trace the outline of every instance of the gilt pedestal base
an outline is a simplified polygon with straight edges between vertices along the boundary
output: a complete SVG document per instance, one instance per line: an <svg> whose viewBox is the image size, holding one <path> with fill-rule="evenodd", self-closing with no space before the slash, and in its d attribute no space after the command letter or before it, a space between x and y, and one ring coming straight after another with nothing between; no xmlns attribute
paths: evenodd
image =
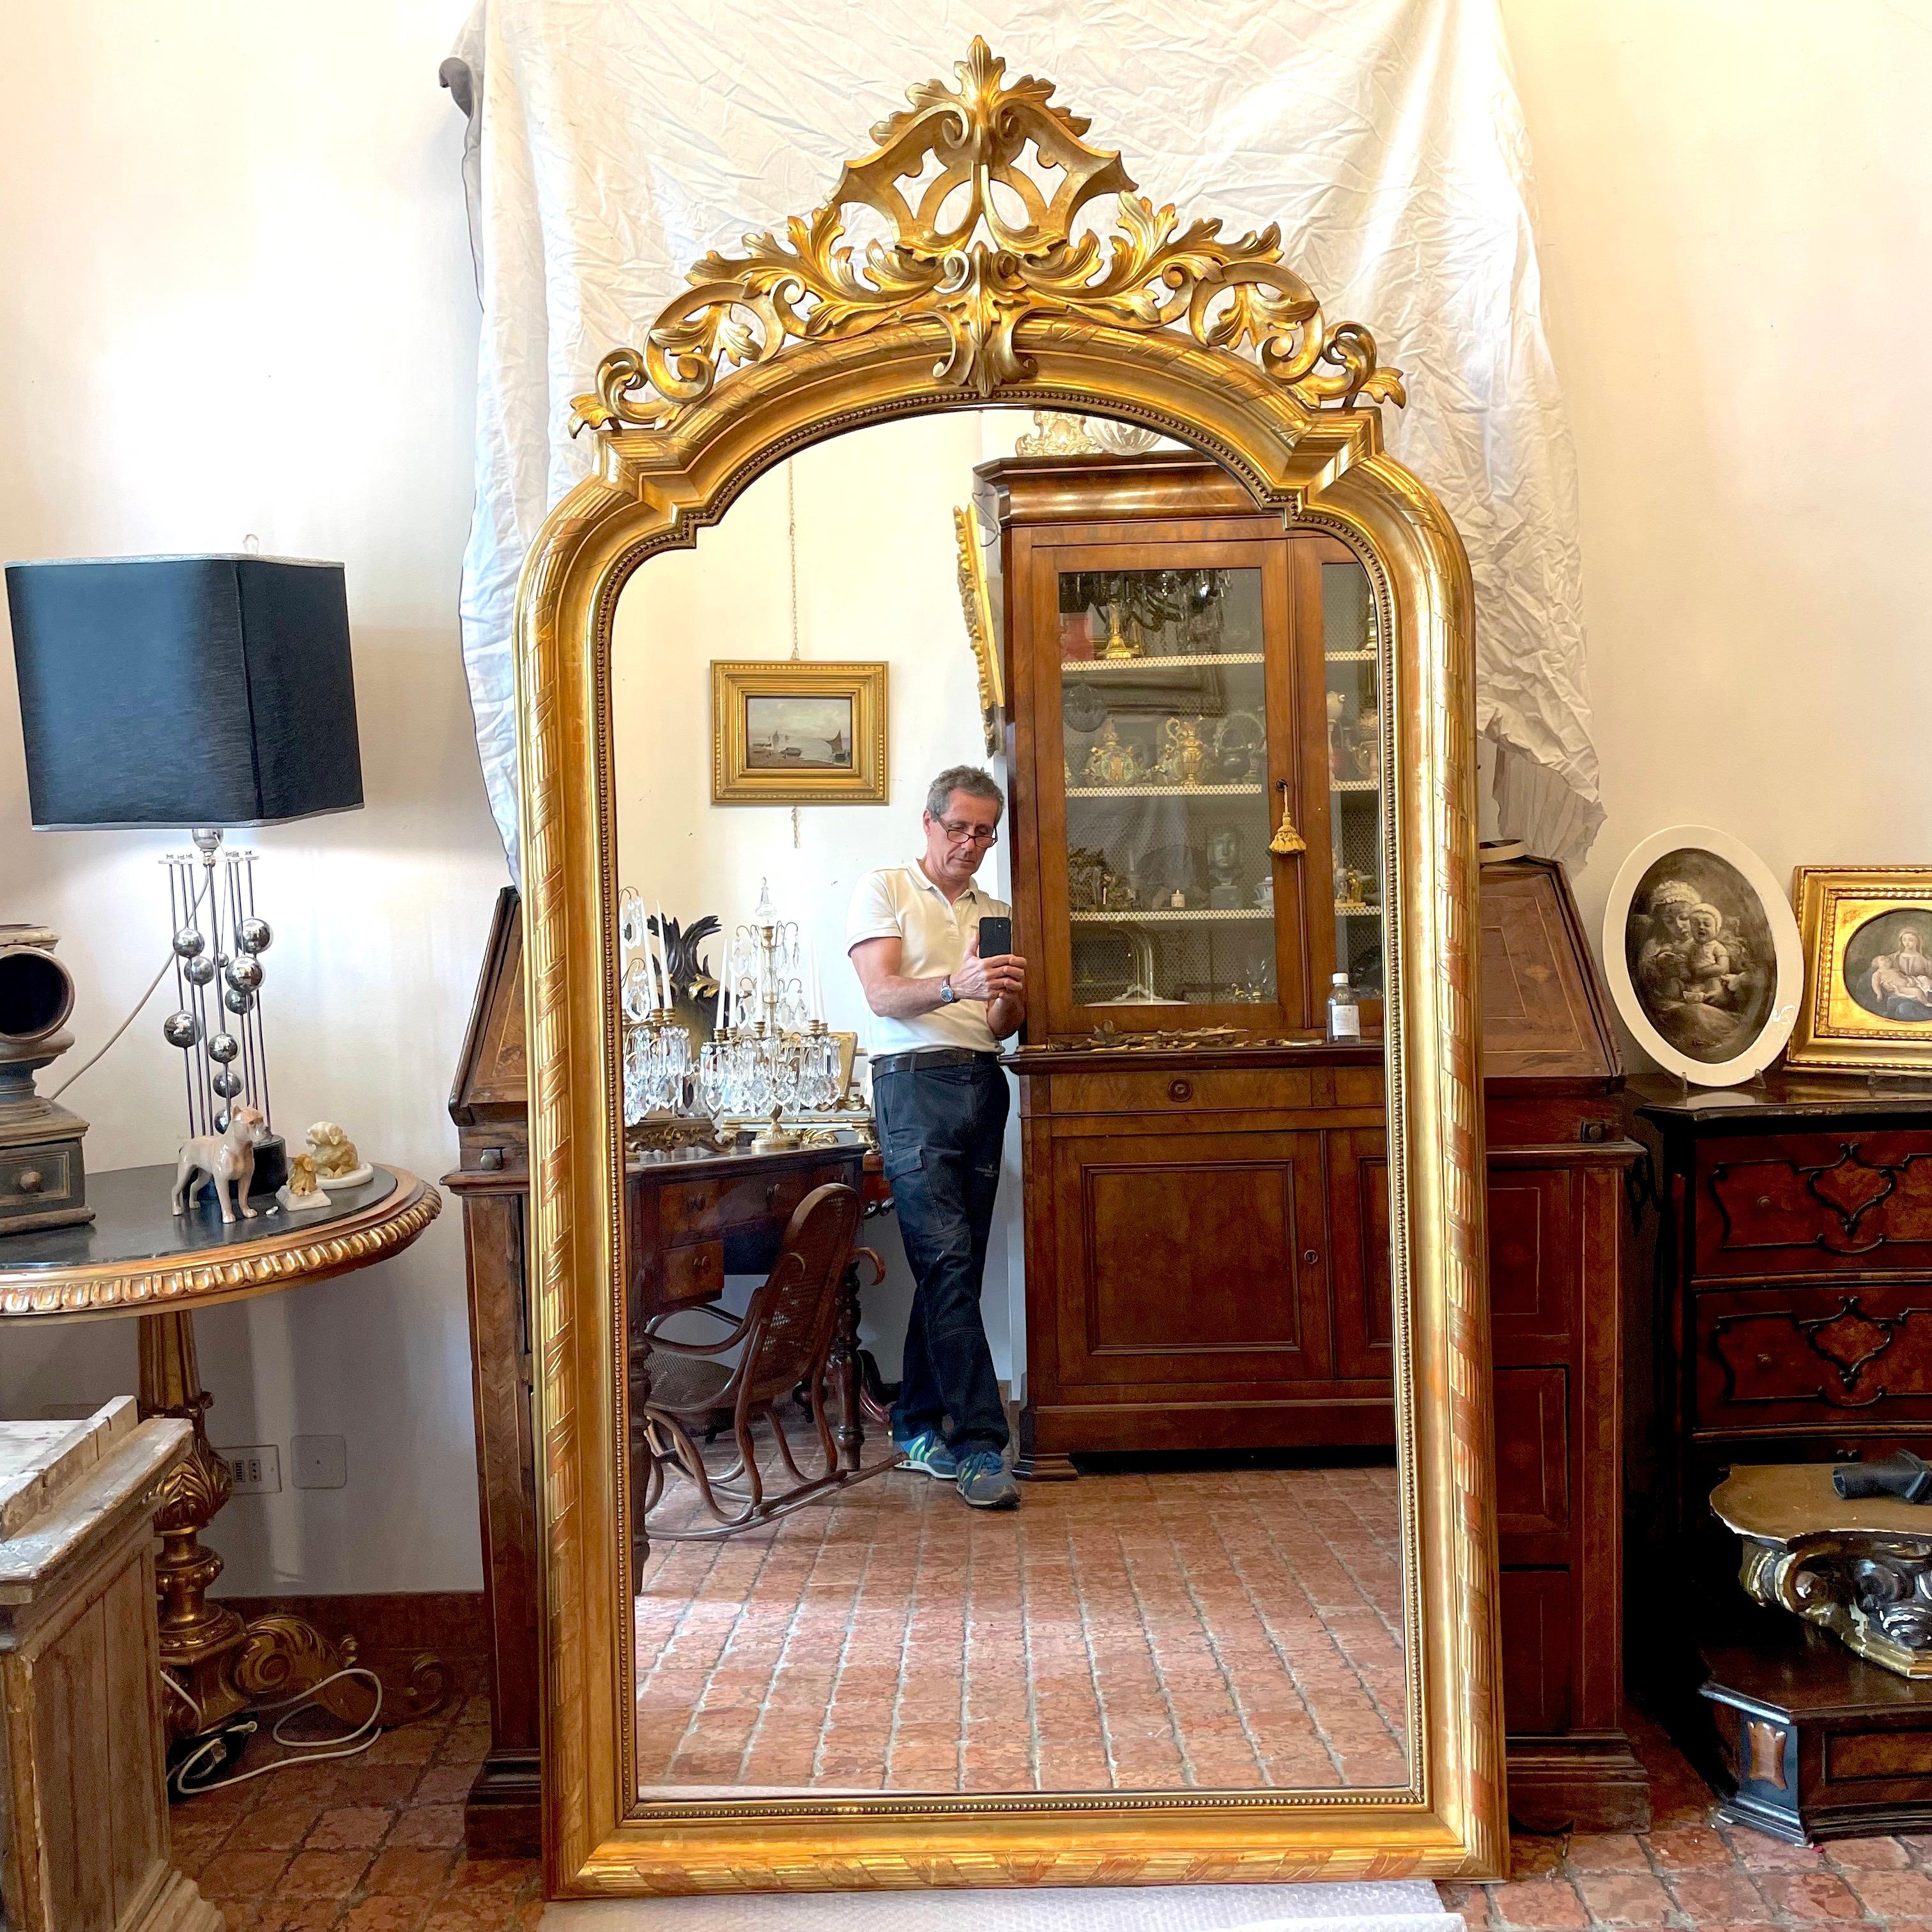
<svg viewBox="0 0 1932 1932"><path fill-rule="evenodd" d="M162 1545L155 1566L161 1664L182 1694L167 1700L171 1754L177 1761L201 1738L218 1732L253 1708L315 1691L315 1701L351 1728L362 1727L376 1712L376 1692L365 1681L338 1675L357 1663L355 1640L330 1641L302 1618L272 1614L248 1621L206 1594L224 1564L200 1536L232 1495L232 1474L208 1443L203 1418L213 1400L201 1387L190 1312L183 1310L144 1316L140 1330L140 1405L142 1418L174 1417L190 1423L194 1437L188 1455L168 1478L154 1522ZM418 1659L401 1692L386 1691L382 1712L385 1729L437 1709L448 1695L448 1672L438 1659Z"/></svg>

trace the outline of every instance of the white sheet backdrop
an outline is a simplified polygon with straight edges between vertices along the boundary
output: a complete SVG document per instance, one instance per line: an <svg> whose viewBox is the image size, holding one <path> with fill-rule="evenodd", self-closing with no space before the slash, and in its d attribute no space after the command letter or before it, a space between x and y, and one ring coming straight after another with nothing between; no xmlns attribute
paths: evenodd
<svg viewBox="0 0 1932 1932"><path fill-rule="evenodd" d="M567 408L608 348L634 343L700 254L814 207L910 82L950 71L979 32L1018 73L1048 74L1102 146L1119 146L1143 194L1239 231L1280 223L1289 260L1317 291L1328 320L1360 320L1406 377L1408 409L1384 411L1390 447L1439 492L1466 541L1478 587L1479 728L1496 743L1498 824L1545 854L1580 860L1603 818L1585 685L1574 449L1541 322L1528 153L1495 0L480 0L452 56L468 68L478 151L470 173L482 302L475 514L464 575L462 631L482 762L493 807L516 862L515 730L509 641L518 568L545 512L588 468L567 431Z"/></svg>

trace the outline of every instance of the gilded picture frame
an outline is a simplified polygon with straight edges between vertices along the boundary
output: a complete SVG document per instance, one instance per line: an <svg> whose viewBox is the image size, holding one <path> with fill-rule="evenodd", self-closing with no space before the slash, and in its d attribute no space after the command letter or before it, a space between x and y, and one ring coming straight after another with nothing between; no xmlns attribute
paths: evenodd
<svg viewBox="0 0 1932 1932"><path fill-rule="evenodd" d="M714 804L804 805L883 804L889 799L888 666L882 662L766 660L712 662L712 800Z"/></svg>
<svg viewBox="0 0 1932 1932"><path fill-rule="evenodd" d="M1792 892L1805 960L1805 994L1786 1059L1788 1066L1802 1070L1932 1075L1932 975L1916 970L1932 944L1932 866L1799 866L1794 869Z"/></svg>
<svg viewBox="0 0 1932 1932"><path fill-rule="evenodd" d="M1365 328L1328 322L1270 230L1234 239L1138 198L1118 154L1088 144L1086 123L976 40L956 76L916 87L820 208L732 256L708 256L638 347L613 350L574 415L593 440L593 471L550 511L523 570L515 630L530 1097L530 1245L544 1592L543 1775L546 1886L553 1897L855 1888L1496 1876L1508 1869L1480 1077L1472 595L1467 559L1453 524L1428 488L1384 451L1378 404L1402 394ZM1175 437L1213 456L1270 512L1348 544L1371 577L1382 659L1388 989L1387 1106L1394 1395L1407 1648L1408 1778L1403 1785L1320 1792L1195 1791L639 1797L634 1772L626 1377L619 1372L626 1312L610 650L618 598L651 556L694 543L756 477L803 447L868 424L991 402L1103 415ZM893 238L856 250L843 242L845 212L863 205ZM1083 207L1118 196L1112 240L1073 233ZM936 160L940 180L906 192Z"/></svg>

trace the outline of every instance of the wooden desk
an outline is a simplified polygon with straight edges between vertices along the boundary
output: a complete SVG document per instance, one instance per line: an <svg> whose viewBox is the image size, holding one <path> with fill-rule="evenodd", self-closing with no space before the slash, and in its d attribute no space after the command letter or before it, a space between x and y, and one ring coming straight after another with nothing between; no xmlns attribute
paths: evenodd
<svg viewBox="0 0 1932 1932"><path fill-rule="evenodd" d="M473 1855L534 1856L539 1851L540 1599L536 1449L531 1407L532 1325L526 1270L528 1173L521 936L515 893L501 893L450 1108L460 1130L461 1165L444 1180L462 1204L465 1232L485 1591L491 1632L491 1745L466 1804L465 1836ZM638 1324L668 1308L702 1304L719 1293L727 1275L763 1274L770 1265L790 1214L806 1192L826 1180L861 1186L866 1148L856 1143L768 1156L694 1150L638 1157L626 1174L630 1302ZM841 1454L856 1461L856 1444L841 1417ZM640 1468L634 1406L632 1468ZM641 1489L632 1487L632 1522L638 1520Z"/></svg>
<svg viewBox="0 0 1932 1932"><path fill-rule="evenodd" d="M650 1451L644 1424L650 1352L645 1325L662 1313L713 1302L730 1275L764 1276L776 1261L787 1225L801 1200L820 1185L842 1183L862 1192L865 1146L854 1139L848 1144L764 1154L697 1148L641 1155L626 1170L625 1223L629 1276L629 1518L634 1585L649 1550L643 1516ZM859 1447L856 1292L849 1278L832 1366L842 1394L837 1436L842 1466L856 1468Z"/></svg>

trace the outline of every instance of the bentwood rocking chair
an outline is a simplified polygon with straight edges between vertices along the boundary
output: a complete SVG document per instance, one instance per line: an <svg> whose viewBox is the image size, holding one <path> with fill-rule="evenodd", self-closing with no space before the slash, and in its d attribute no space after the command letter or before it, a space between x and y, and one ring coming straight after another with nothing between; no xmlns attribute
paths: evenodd
<svg viewBox="0 0 1932 1932"><path fill-rule="evenodd" d="M673 1340L655 1332L668 1316L658 1316L644 1330L650 1346L651 1393L643 1412L650 1461L644 1501L646 1533L653 1541L726 1538L773 1520L828 1492L882 1472L902 1460L896 1454L866 1468L842 1468L824 1402L828 1368L838 1330L842 1287L847 1268L860 1260L870 1264L875 1282L884 1272L877 1253L853 1246L861 1210L858 1192L844 1184L824 1184L806 1195L790 1219L777 1261L739 1322L717 1340L701 1344ZM649 1518L664 1493L665 1468L673 1464L688 1478L714 1522L692 1527L664 1528ZM780 1415L781 1404L802 1389L824 1460L824 1474L808 1478L795 1459ZM728 1412L738 1461L720 1475L708 1470L695 1433L713 1433L717 1418ZM791 1484L768 1495L752 1429L760 1420L768 1425Z"/></svg>

